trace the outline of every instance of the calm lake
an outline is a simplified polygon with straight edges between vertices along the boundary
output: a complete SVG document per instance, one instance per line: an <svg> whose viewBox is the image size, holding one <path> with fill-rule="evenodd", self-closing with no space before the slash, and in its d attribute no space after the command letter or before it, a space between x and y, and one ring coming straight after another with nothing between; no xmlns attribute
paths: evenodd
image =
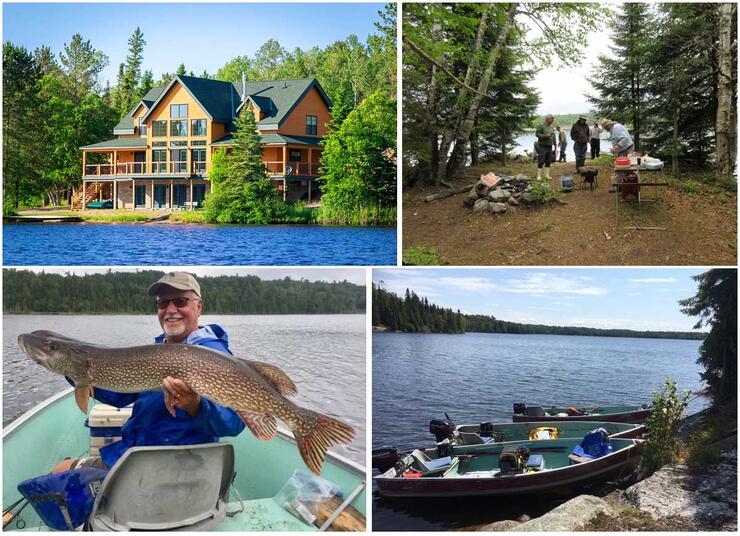
<svg viewBox="0 0 740 536"><path fill-rule="evenodd" d="M525 154L525 150L531 152L532 152L534 143L537 139L533 130L525 133L516 138L515 139L516 145L509 150L515 154ZM571 162L575 161L574 142L570 138L570 125L565 131L568 144L566 148L566 160ZM602 134L600 147L602 152L608 152L610 147L608 134L606 135ZM590 158L590 144L587 153L587 159Z"/></svg>
<svg viewBox="0 0 740 536"><path fill-rule="evenodd" d="M264 226L233 226L170 224L23 223L3 225L3 242L4 262L5 266L54 265L338 265L396 265L396 227L341 227L294 225Z"/></svg>
<svg viewBox="0 0 740 536"><path fill-rule="evenodd" d="M206 315L201 318L201 324L217 323L229 333L231 351L237 356L267 362L278 366L289 375L298 388L298 394L292 398L297 404L344 420L357 431L356 439L349 445L339 445L331 449L365 466L366 420L365 315L314 315L228 316ZM17 345L18 334L41 329L49 329L71 337L109 346L130 346L150 343L161 332L155 315L127 316L91 315L53 316L49 315L5 315L3 321L3 423L6 424L48 397L70 387L63 377L54 374L29 360Z"/></svg>
<svg viewBox="0 0 740 536"><path fill-rule="evenodd" d="M544 335L487 334L469 333L462 335L373 333L373 448L390 445L405 449L433 444L435 438L427 431L430 418L443 418L446 411L455 423L511 422L512 403L573 405L624 404L649 403L666 376L676 380L680 388L695 390L700 387L700 366L696 364L700 341ZM491 499L417 502L380 499L375 492L373 502L373 530L435 530L456 529L503 519L513 519L524 513L534 517L550 509L554 504L527 500L525 496L510 500L496 500L497 507L492 507ZM705 399L697 398L690 403L687 413L699 411L706 405Z"/></svg>

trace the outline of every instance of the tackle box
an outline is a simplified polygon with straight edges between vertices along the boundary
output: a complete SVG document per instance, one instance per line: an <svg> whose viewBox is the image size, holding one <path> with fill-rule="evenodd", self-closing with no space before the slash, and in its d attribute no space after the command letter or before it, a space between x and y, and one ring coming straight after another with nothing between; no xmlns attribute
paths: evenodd
<svg viewBox="0 0 740 536"><path fill-rule="evenodd" d="M97 404L92 409L89 414L85 425L90 428L90 456L99 456L99 448L109 445L114 442L119 441L122 437L122 428L126 422L131 417L132 411L132 405L122 408L118 408L104 404Z"/></svg>

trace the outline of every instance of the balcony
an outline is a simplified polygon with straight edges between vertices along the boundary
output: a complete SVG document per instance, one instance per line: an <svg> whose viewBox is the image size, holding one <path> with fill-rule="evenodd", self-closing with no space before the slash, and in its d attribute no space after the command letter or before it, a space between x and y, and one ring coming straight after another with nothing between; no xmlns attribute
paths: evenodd
<svg viewBox="0 0 740 536"><path fill-rule="evenodd" d="M170 161L168 162L132 162L112 164L89 164L85 165L85 177L103 177L130 176L159 175L157 174L178 175L204 175L206 172L206 163L202 161ZM190 172L187 171L190 166Z"/></svg>
<svg viewBox="0 0 740 536"><path fill-rule="evenodd" d="M316 163L300 162L287 162L287 164L281 161L267 161L265 163L267 170L270 175L301 176L318 176L320 164Z"/></svg>

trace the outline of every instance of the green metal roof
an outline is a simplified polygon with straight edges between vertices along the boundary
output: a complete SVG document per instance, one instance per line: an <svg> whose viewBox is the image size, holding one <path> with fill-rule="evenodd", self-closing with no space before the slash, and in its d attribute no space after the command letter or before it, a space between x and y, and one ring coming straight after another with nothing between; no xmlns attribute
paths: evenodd
<svg viewBox="0 0 740 536"><path fill-rule="evenodd" d="M318 147L322 138L318 137L293 136L277 134L260 134L260 140L262 145L302 145ZM227 135L212 143L211 144L212 147L217 146L229 146L233 145L234 139L234 135Z"/></svg>
<svg viewBox="0 0 740 536"><path fill-rule="evenodd" d="M114 134L130 134L134 133L134 119L130 115L126 115L113 129Z"/></svg>
<svg viewBox="0 0 740 536"><path fill-rule="evenodd" d="M80 147L80 149L121 149L125 148L140 149L147 149L147 138L118 138Z"/></svg>
<svg viewBox="0 0 740 536"><path fill-rule="evenodd" d="M217 80L185 76L176 76L167 87L153 88L142 100L149 108L145 118L150 114L167 91L173 84L179 81L213 121L229 124L235 118L243 100L244 92L241 82L232 83ZM315 86L329 107L331 103L322 88L314 78L307 79L268 81L255 81L247 82L246 93L267 116L257 123L258 127L270 125L278 126L300 101Z"/></svg>

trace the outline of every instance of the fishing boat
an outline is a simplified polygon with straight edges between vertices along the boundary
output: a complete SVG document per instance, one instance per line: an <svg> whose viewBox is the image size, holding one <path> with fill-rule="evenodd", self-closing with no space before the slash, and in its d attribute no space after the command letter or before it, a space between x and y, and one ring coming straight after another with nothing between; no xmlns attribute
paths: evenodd
<svg viewBox="0 0 740 536"><path fill-rule="evenodd" d="M640 439L610 439L611 452L594 459L574 454L575 447L581 443L580 439L568 438L533 441L521 441L489 445L487 449L472 455L439 456L436 449L418 449L404 456L396 465L374 478L380 494L389 497L412 497L419 498L477 496L498 496L522 494L546 494L596 481L602 481L613 475L623 472L627 474L638 460L641 444Z"/></svg>
<svg viewBox="0 0 740 536"><path fill-rule="evenodd" d="M523 403L514 403L512 421L517 422L581 421L598 421L632 423L642 423L648 418L651 412L650 407L644 404L639 406L633 405L602 405L589 408L572 406L566 407L535 405L529 406Z"/></svg>
<svg viewBox="0 0 740 536"><path fill-rule="evenodd" d="M515 441L537 440L565 438L581 438L594 429L603 428L612 439L641 437L647 431L643 425L634 423L618 423L595 421L552 421L545 424L539 422L497 423L486 422L477 424L456 425L448 419L430 421L430 433L434 434L438 444L447 443L455 447L455 452L462 454L469 453L484 445Z"/></svg>
<svg viewBox="0 0 740 536"><path fill-rule="evenodd" d="M226 531L314 531L336 527L342 520L357 530L365 530L366 476L362 466L335 453L328 452L322 470L321 477L337 486L341 493L330 500L331 512L321 512L312 525L288 511L274 498L296 471L309 476L309 471L301 459L292 434L279 428L277 436L269 441L260 441L247 430L235 438L223 438L224 448L234 453L223 487L223 519L207 530ZM75 402L71 388L46 400L7 426L3 435L3 487L4 521L12 519L4 530L45 531L49 529L31 507L24 507L17 485L23 481L43 475L65 457L79 458L88 455L91 448L91 435ZM126 468L122 463L130 449L102 480L101 494L116 471L118 481L125 482ZM190 446L179 446L180 459L196 459ZM164 492L160 489L142 490L137 495L153 497L154 502ZM6 516L5 510L15 502L19 505ZM108 518L113 519L116 512L107 512ZM149 447L153 451L171 447ZM156 474L164 482L168 475ZM100 505L96 499L93 516ZM129 529L138 528L132 523Z"/></svg>

